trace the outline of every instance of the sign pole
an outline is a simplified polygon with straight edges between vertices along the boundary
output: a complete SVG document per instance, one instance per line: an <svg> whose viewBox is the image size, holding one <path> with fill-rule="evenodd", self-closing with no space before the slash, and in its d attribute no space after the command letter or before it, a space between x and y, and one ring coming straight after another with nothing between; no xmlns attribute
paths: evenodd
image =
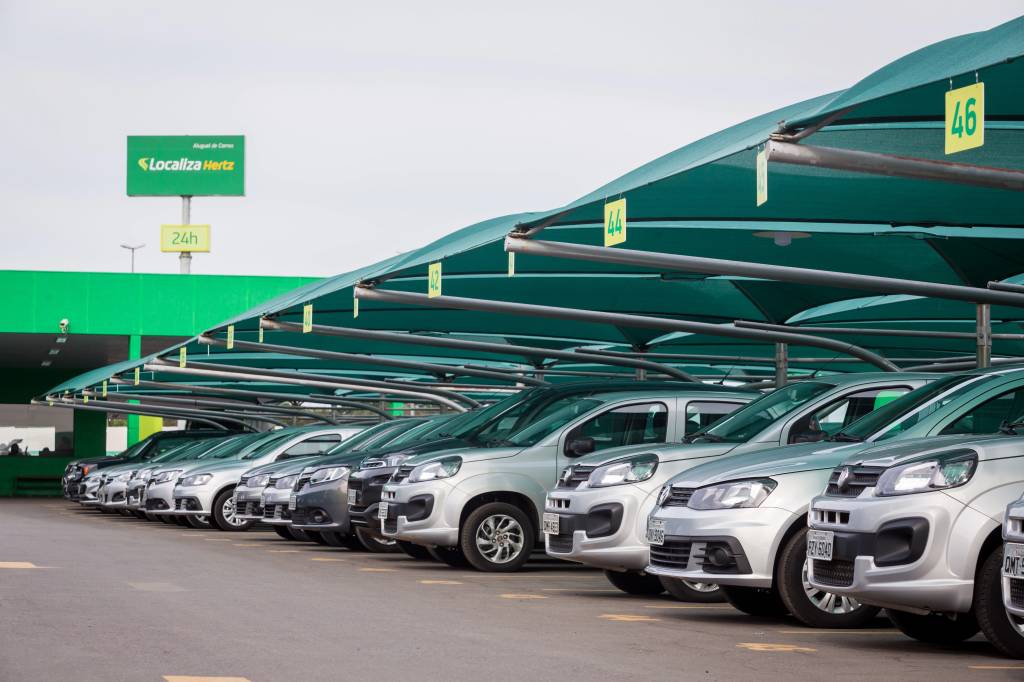
<svg viewBox="0 0 1024 682"><path fill-rule="evenodd" d="M191 252L184 251L179 254L180 268L180 274L190 274L191 268L191 262L192 256ZM182 195L182 214L181 223L186 226L191 224L190 217L190 206L191 196Z"/></svg>

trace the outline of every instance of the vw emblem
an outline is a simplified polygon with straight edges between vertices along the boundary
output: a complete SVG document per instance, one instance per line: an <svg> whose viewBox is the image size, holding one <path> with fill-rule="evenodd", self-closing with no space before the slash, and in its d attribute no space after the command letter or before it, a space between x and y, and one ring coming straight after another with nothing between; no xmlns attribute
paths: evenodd
<svg viewBox="0 0 1024 682"><path fill-rule="evenodd" d="M849 479L851 475L851 471L849 467L842 467L839 472L839 474L836 481L836 485L839 490L844 490Z"/></svg>
<svg viewBox="0 0 1024 682"><path fill-rule="evenodd" d="M669 497L671 493L671 486L665 485L661 490L659 494L657 502L658 506L663 506L665 502Z"/></svg>

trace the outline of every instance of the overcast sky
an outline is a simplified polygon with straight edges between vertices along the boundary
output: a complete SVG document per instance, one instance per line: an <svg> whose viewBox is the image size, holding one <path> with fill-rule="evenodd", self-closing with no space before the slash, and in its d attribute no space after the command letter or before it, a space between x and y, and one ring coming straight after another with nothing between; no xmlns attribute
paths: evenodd
<svg viewBox="0 0 1024 682"><path fill-rule="evenodd" d="M128 198L125 193L125 137L130 134L244 134L247 139L246 198L195 198L191 222L213 224L213 253L194 256L193 273L334 275L421 245L459 227L510 212L554 208L663 153L767 110L845 87L908 51L953 35L989 28L1023 12L1022 0L805 2L783 0L736 2L443 2L200 2L0 0L0 207L3 217L0 269L125 271L130 259L119 243L146 242L136 261L139 271L177 273L177 256L158 252L159 224L180 221L179 198Z"/></svg>

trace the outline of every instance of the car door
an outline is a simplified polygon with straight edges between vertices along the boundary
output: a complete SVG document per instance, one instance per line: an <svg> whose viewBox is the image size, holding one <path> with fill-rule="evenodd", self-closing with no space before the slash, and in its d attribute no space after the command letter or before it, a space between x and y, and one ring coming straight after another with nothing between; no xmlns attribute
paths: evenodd
<svg viewBox="0 0 1024 682"><path fill-rule="evenodd" d="M783 430L781 442L787 444L813 442L825 440L860 418L894 399L911 391L914 387L908 384L896 384L891 386L859 387L803 412L800 416L791 419Z"/></svg>
<svg viewBox="0 0 1024 682"><path fill-rule="evenodd" d="M1007 389L1003 389L994 395L989 395L962 413L949 415L940 421L932 431L934 435L998 434L1004 426L1024 436L1024 427L1014 427L1008 425L1024 421L1024 384Z"/></svg>
<svg viewBox="0 0 1024 682"><path fill-rule="evenodd" d="M709 426L745 404L745 401L712 400L689 400L681 412L681 421L676 436L669 436L673 440L679 440L692 433Z"/></svg>

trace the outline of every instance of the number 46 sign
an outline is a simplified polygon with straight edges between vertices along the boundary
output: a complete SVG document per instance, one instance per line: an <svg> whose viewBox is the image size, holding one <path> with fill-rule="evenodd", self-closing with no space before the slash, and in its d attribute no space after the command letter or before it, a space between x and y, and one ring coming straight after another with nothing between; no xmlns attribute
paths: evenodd
<svg viewBox="0 0 1024 682"><path fill-rule="evenodd" d="M977 83L972 85L945 92L945 153L949 154L983 146L984 142L984 83Z"/></svg>

